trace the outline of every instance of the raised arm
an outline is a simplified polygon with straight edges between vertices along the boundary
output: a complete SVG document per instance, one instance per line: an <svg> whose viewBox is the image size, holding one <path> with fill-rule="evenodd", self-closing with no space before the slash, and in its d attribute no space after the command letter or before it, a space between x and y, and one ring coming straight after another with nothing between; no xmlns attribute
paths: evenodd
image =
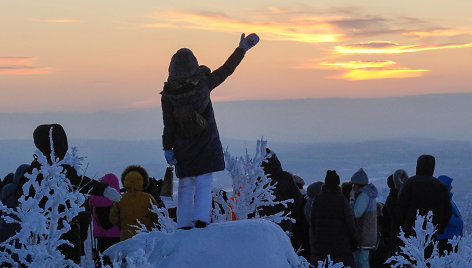
<svg viewBox="0 0 472 268"><path fill-rule="evenodd" d="M241 36L241 39L239 45L223 65L211 73L209 79L209 89L212 90L222 83L225 79L233 73L244 57L246 51L257 44L260 38L255 34L251 34L248 36L246 38L244 32Z"/></svg>

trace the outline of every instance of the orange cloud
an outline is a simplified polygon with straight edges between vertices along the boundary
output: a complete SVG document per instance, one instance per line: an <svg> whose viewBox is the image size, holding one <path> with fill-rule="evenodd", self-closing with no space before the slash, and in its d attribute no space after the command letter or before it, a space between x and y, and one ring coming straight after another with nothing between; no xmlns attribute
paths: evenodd
<svg viewBox="0 0 472 268"><path fill-rule="evenodd" d="M0 67L0 75L22 75L43 74L48 74L52 72L52 68L42 67L25 67L27 66L21 67Z"/></svg>
<svg viewBox="0 0 472 268"><path fill-rule="evenodd" d="M394 79L418 77L422 76L430 70L401 68L396 68L392 67L397 63L393 61L351 61L347 62L332 62L334 63L324 62L320 63L318 68L340 70L350 70L340 76L336 76L333 78L348 80L366 80L389 79Z"/></svg>
<svg viewBox="0 0 472 268"><path fill-rule="evenodd" d="M21 75L44 74L48 74L53 72L52 68L44 67L34 67L32 61L37 59L33 57L0 57L0 75Z"/></svg>
<svg viewBox="0 0 472 268"><path fill-rule="evenodd" d="M424 31L415 31L403 32L402 35L408 36L421 37L419 38L426 37L431 37L444 36L451 37L449 36L465 35L472 34L472 31L468 30L460 29L436 29L438 30Z"/></svg>
<svg viewBox="0 0 472 268"><path fill-rule="evenodd" d="M360 43L335 46L334 53L339 54L395 54L417 52L444 49L457 48L472 47L472 43L456 44L430 45L402 45L389 41L372 41Z"/></svg>
<svg viewBox="0 0 472 268"><path fill-rule="evenodd" d="M36 58L32 57L0 57L0 65L25 65L29 66L32 65L32 61L36 60Z"/></svg>
<svg viewBox="0 0 472 268"><path fill-rule="evenodd" d="M223 14L217 13L201 13L179 12L172 11L168 12L161 12L156 14L157 23L143 25L143 27L150 28L185 28L225 32L235 32L239 33L243 29L248 32L255 32L261 35L265 40L273 40L292 41L314 43L340 41L344 39L343 34L335 29L333 25L327 22L326 18L308 17L303 17L289 18L283 22L277 22L274 20L265 20L261 22L252 22L231 18Z"/></svg>

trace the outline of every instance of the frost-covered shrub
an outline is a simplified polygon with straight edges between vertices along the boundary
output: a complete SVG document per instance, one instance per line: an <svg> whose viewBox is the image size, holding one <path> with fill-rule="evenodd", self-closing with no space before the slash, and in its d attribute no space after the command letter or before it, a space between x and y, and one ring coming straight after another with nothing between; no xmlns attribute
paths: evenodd
<svg viewBox="0 0 472 268"><path fill-rule="evenodd" d="M438 247L438 242L433 239L436 229L432 222L432 212L430 211L425 217L417 213L417 217L414 228L415 236L406 237L403 230L400 231L399 237L404 245L400 247L400 251L386 261L392 266L390 267L398 267L443 268L470 267L472 264L472 237L467 232L461 237L455 237L447 242L452 245L452 252L445 254L440 254ZM429 247L433 249L430 257L425 256L425 249Z"/></svg>
<svg viewBox="0 0 472 268"><path fill-rule="evenodd" d="M266 159L265 151L267 142L262 139L257 141L256 150L254 157L250 156L247 150L245 155L240 157L233 157L227 149L225 152L226 169L229 173L232 179L233 188L232 192L227 193L227 198L223 198L222 189L215 189L213 192L213 199L215 203L215 209L213 210L212 217L215 222L227 220L233 212L237 220L252 218L263 218L278 223L284 220L289 220L293 221L289 214L285 215L283 211L273 215L262 216L259 214L262 207L273 206L280 204L285 206L293 201L292 199L281 201L276 201L273 192L275 188L275 184L271 184L271 180L265 175L260 164Z"/></svg>
<svg viewBox="0 0 472 268"><path fill-rule="evenodd" d="M57 248L62 245L72 245L67 241L60 238L71 229L69 222L85 209L81 206L86 198L72 187L69 180L65 178L62 165L80 166L81 158L77 156L76 148L61 161L55 157L52 139L51 140L51 165L46 158L40 151L35 151L38 156L37 160L41 165L40 169L33 169L31 174L24 174L27 179L23 186L24 195L19 198L19 205L12 209L0 204L1 215L7 223L17 223L22 227L17 233L1 244L0 263L8 263L17 265L13 257L15 255L20 263L27 267L78 267L74 262L65 258ZM39 183L36 179L39 174L44 178ZM34 189L34 193L30 193L30 189ZM67 203L67 209L62 208Z"/></svg>

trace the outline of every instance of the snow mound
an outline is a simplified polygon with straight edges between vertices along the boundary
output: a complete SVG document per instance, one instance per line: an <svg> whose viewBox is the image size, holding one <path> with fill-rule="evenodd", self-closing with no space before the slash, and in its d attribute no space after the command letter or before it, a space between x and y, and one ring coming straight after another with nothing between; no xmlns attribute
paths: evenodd
<svg viewBox="0 0 472 268"><path fill-rule="evenodd" d="M146 266L155 267L170 267L175 268L182 267L238 267L299 267L299 262L297 256L292 247L288 237L279 226L269 221L261 219L253 219L211 224L203 229L179 230L172 233L154 232L139 234L128 240L119 243L109 248L105 253L113 259L120 259L126 256L128 261L135 259L146 262Z"/></svg>

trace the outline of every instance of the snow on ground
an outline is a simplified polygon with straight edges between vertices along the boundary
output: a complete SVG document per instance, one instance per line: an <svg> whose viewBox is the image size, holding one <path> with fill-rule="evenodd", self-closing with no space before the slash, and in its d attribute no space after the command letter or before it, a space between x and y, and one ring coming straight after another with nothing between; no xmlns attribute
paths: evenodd
<svg viewBox="0 0 472 268"><path fill-rule="evenodd" d="M280 267L298 267L299 261L297 256L292 247L288 237L279 226L269 221L261 219L253 219L211 224L205 228L201 229L181 230L171 233L155 232L139 234L128 240L119 243L106 250L105 254L114 258L120 255L143 260L148 262L151 267L170 267L174 268L185 267L223 267L227 268L256 267L262 268L267 267L275 268Z"/></svg>

